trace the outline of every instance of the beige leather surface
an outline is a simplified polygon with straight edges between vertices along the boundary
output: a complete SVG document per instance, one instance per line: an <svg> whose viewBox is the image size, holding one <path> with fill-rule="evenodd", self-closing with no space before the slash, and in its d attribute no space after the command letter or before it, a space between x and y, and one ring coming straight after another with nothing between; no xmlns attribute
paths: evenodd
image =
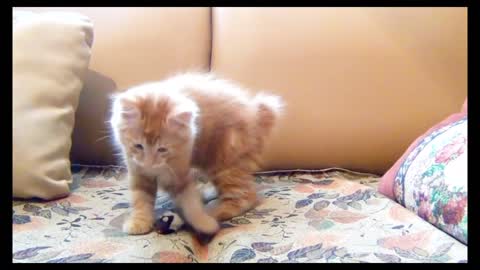
<svg viewBox="0 0 480 270"><path fill-rule="evenodd" d="M47 13L37 14L26 12L13 12L13 50L12 55L13 87L12 91L13 123L12 134L13 138L12 169L13 196L17 198L33 198L52 199L64 196L69 193L68 184L71 180L69 153L71 148L71 136L74 125L75 112L90 58L90 47L93 41L93 27L90 21L86 17L70 13Z"/></svg>
<svg viewBox="0 0 480 270"><path fill-rule="evenodd" d="M93 47L89 73L87 75L85 87L82 92L76 116L76 124L73 136L72 162L87 164L111 164L117 162L108 138L108 126L105 122L109 116L109 96L116 91L122 91L133 85L152 80L160 80L171 74L186 70L208 70L210 53L210 8L110 8L21 8L35 11L56 10L63 10L79 12L90 17L94 24L95 32L95 43Z"/></svg>
<svg viewBox="0 0 480 270"><path fill-rule="evenodd" d="M467 95L467 8L214 8L212 13L213 35L212 60L211 68L214 72L240 82L247 87L270 90L283 96L287 103L287 111L266 152L267 168L321 168L335 166L379 173L385 172L405 150L412 141L431 126L453 112L457 112Z"/></svg>

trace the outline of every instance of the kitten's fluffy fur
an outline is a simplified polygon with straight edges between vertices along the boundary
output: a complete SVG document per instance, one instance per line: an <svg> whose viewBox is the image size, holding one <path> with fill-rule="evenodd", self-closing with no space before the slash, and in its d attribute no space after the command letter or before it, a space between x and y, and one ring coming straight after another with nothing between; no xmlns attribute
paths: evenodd
<svg viewBox="0 0 480 270"><path fill-rule="evenodd" d="M241 214L254 206L257 199L252 173L258 170L264 142L272 128L283 104L279 97L260 93L252 97L244 90L230 82L216 78L211 74L190 73L175 76L164 81L144 84L130 89L114 97L111 123L115 140L120 148L128 168L132 194L132 213L124 226L125 231L132 234L146 233L151 230L154 220L154 207L157 185L171 194L178 207L182 209L185 219L198 231L205 233L212 233L219 229L216 220L225 220ZM209 175L219 194L219 203L206 214L199 193L195 188L191 174L191 167L200 168Z"/></svg>

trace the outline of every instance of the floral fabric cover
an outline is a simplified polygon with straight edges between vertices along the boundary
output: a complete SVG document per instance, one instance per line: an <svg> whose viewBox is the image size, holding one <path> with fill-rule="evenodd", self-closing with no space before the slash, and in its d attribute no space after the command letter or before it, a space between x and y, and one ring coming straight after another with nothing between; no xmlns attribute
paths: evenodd
<svg viewBox="0 0 480 270"><path fill-rule="evenodd" d="M140 236L128 236L121 231L122 222L128 213L128 191L124 168L112 167L107 169L85 168L75 168L72 196L52 202L13 201L13 262L47 262L51 263L106 262L220 262L369 262L467 262L467 246L423 220L415 214L375 191L375 186L379 178L353 173L334 171L315 173L299 172L257 176L257 183L264 200L256 209L222 224L223 229L207 244L203 246L183 225L176 230L168 231L176 217L171 200L162 192L157 199L157 221L155 230L149 234Z"/></svg>
<svg viewBox="0 0 480 270"><path fill-rule="evenodd" d="M467 189L467 146L468 141L467 130L468 121L466 117L449 124L433 132L423 139L408 156L400 168L395 178L393 189L397 201L416 213L421 217L464 243L468 245L468 235L467 226L468 222L467 205L468 194Z"/></svg>

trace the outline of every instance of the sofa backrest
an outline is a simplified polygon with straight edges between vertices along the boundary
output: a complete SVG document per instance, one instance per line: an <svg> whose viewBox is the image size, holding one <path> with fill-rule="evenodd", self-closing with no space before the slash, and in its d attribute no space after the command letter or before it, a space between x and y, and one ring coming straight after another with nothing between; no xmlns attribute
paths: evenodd
<svg viewBox="0 0 480 270"><path fill-rule="evenodd" d="M235 81L254 90L267 90L285 97L287 109L265 152L265 169L316 169L335 166L378 173L386 171L417 136L444 117L459 109L467 94L467 8L205 8L60 8L80 12L93 19L95 26L95 36L89 73L80 100L73 137L72 162L86 164L111 164L116 162L108 137L108 125L104 122L109 118L108 95L145 81L160 80L174 73L187 70L212 71ZM38 11L52 10L52 8L30 8Z"/></svg>
<svg viewBox="0 0 480 270"><path fill-rule="evenodd" d="M459 110L467 94L467 8L213 8L212 30L213 36L211 69L218 74L231 78L255 89L271 89L286 98L288 105L287 113L265 154L268 165L277 168L318 168L335 166L381 173L390 167L414 139L434 124L450 114Z"/></svg>

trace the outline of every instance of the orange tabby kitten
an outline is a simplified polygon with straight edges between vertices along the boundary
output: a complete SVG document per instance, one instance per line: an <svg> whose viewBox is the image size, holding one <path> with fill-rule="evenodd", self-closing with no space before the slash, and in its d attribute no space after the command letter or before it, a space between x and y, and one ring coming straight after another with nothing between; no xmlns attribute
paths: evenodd
<svg viewBox="0 0 480 270"><path fill-rule="evenodd" d="M281 98L272 95L258 94L252 97L246 91L227 81L215 78L212 74L189 73L175 76L164 81L144 84L130 89L115 96L111 122L115 140L119 145L128 168L132 194L132 212L123 229L130 234L141 234L150 231L154 222L154 204L158 185L170 194L190 225L199 232L212 234L219 229L217 221L229 219L251 209L257 200L253 174L259 168L260 156L265 141L274 124L282 105ZM193 167L202 169L210 178L219 192L219 203L207 213L203 206L199 192L195 188L191 173Z"/></svg>

